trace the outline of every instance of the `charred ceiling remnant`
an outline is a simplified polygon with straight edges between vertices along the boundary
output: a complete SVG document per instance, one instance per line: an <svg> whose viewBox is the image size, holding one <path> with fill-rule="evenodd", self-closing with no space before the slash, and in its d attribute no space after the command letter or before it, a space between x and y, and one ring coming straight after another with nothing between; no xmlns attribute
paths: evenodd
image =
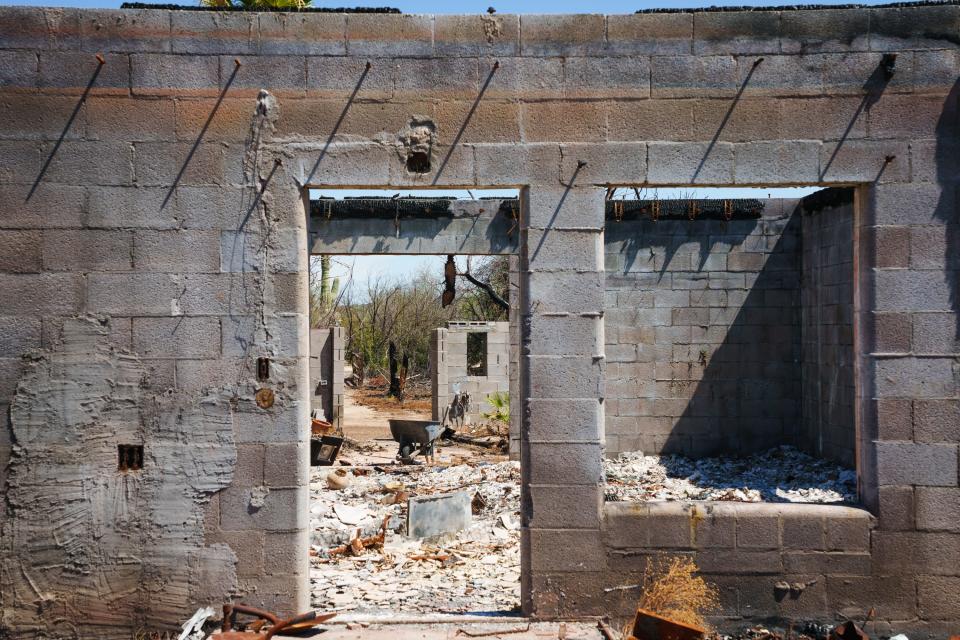
<svg viewBox="0 0 960 640"><path fill-rule="evenodd" d="M7 477L6 503L10 513L2 531L3 556L0 568L2 627L60 637L130 638L131 628L156 629L190 616L197 602L219 602L236 590L235 553L224 544L204 544L203 513L212 494L230 485L236 461L230 396L213 391L196 398L171 393L158 396L148 391L147 373L139 358L117 347L111 340L109 320L81 318L64 322L62 340L54 350L37 354L19 383L10 411L15 450ZM142 447L142 468L134 474L118 467L118 446Z"/></svg>

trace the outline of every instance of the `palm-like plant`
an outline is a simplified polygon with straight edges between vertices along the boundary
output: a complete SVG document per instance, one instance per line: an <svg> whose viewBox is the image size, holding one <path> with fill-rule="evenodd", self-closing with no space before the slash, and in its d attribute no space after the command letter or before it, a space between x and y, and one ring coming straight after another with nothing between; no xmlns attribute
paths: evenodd
<svg viewBox="0 0 960 640"><path fill-rule="evenodd" d="M510 417L510 410L509 393L499 391L488 395L486 399L493 409L489 412L482 414L485 418L505 423L509 423Z"/></svg>

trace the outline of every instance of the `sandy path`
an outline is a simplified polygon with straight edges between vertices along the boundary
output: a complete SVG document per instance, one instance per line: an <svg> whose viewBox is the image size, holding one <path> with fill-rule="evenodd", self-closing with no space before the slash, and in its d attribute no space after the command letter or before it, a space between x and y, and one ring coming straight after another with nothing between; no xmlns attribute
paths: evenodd
<svg viewBox="0 0 960 640"><path fill-rule="evenodd" d="M356 402L356 390L350 387L346 387L344 397L344 413L343 428L346 436L357 441L381 440L385 439L392 442L388 420L390 418L424 419L429 420L431 416L429 412L398 409L385 412Z"/></svg>

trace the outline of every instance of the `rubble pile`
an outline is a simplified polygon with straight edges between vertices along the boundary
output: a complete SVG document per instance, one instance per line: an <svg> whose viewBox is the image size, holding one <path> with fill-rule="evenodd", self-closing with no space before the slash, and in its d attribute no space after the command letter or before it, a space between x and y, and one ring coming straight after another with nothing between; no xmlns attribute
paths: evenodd
<svg viewBox="0 0 960 640"><path fill-rule="evenodd" d="M814 458L792 447L782 446L745 458L719 457L696 460L674 455L654 456L636 452L622 453L618 458L605 461L606 488L605 501L633 501L717 500L722 501L824 503L856 502L856 473L831 462Z"/></svg>
<svg viewBox="0 0 960 640"><path fill-rule="evenodd" d="M329 489L326 478L331 468L315 469L311 479L311 524L313 529L311 562L312 606L326 610L371 613L384 610L431 613L448 613L508 611L519 607L520 587L519 502L520 466L517 462L479 463L448 466L381 467L348 471L349 482L342 490ZM408 497L448 493L467 490L473 497L472 525L467 529L433 538L415 539L404 536ZM386 516L390 516L383 546L364 549L359 553L328 554L330 550L349 544L352 538L373 538L379 532Z"/></svg>

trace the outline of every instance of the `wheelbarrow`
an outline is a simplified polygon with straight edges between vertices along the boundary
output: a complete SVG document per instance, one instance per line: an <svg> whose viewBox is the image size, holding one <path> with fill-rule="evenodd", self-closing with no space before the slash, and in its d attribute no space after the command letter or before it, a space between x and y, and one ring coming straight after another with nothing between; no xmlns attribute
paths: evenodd
<svg viewBox="0 0 960 640"><path fill-rule="evenodd" d="M443 429L441 421L399 419L388 419L392 437L399 445L398 458L402 464L416 464L413 457L418 453L430 459L434 456L434 443L441 435Z"/></svg>
<svg viewBox="0 0 960 640"><path fill-rule="evenodd" d="M224 616L221 631L211 635L209 640L268 640L281 632L296 633L311 628L336 616L336 613L322 614L316 611L312 611L282 620L272 613L242 604L225 604L223 608ZM241 631L233 630L238 624L238 614L244 614L258 619L242 625L245 629ZM261 629L269 623L269 628L264 635L260 633Z"/></svg>

